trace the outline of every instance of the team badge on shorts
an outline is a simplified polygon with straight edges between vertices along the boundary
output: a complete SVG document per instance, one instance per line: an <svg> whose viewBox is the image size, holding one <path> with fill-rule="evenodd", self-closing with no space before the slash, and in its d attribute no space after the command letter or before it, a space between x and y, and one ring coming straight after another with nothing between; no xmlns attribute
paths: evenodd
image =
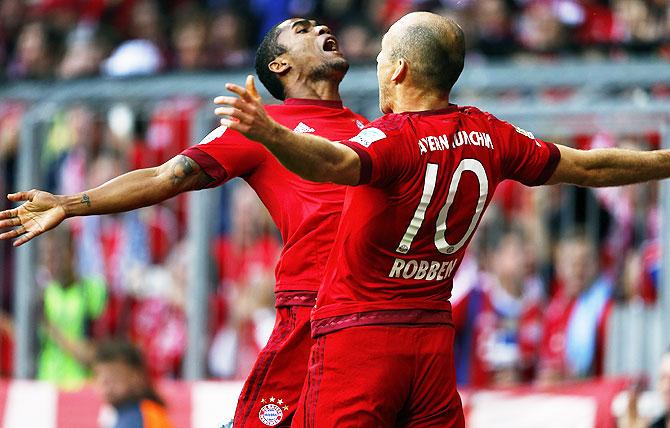
<svg viewBox="0 0 670 428"><path fill-rule="evenodd" d="M278 399L274 397L270 397L269 399L261 398L261 404L264 404L259 411L259 418L262 423L268 426L277 426L284 418L284 412L289 409L282 399Z"/></svg>

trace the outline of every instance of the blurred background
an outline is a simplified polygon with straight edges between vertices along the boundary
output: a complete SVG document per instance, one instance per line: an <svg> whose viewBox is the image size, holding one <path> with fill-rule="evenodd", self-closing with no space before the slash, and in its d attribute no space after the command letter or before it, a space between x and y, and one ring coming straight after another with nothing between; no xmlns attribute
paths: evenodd
<svg viewBox="0 0 670 428"><path fill-rule="evenodd" d="M353 67L341 87L345 105L371 119L379 116L374 62L382 35L397 18L412 10L428 10L454 17L465 30L468 49L465 71L452 96L456 103L477 105L547 140L583 149L613 147L647 150L670 146L670 0L204 0L200 1L106 0L0 0L0 194L37 187L58 194L78 192L102 183L128 170L158 165L198 141L216 126L211 97L222 94L225 81L241 82L252 66L256 46L269 27L291 16L307 16L330 26ZM644 390L655 390L662 356L670 343L670 284L661 267L670 244L668 189L658 183L594 190L566 186L532 189L510 182L500 186L455 281L453 303L457 332L457 371L472 426L501 426L501 416L515 399L539 392L590 398L596 404L581 411L553 413L559 405L551 401L536 402L534 415L525 401L518 402L528 428L557 419L557 426L614 426L615 417L638 412L638 427L664 410L663 391L670 406L670 387L638 400ZM129 340L145 355L150 376L166 387L169 403L205 378L231 389L195 400L187 412L177 405L177 426L213 426L221 420L195 422L204 401L234 406L238 382L245 379L274 324L274 269L282 243L268 214L246 182L234 180L220 188L177 197L165 203L126 214L68 220L62 227L17 250L0 242L0 374L6 379L38 379L63 396L97 404L93 395L76 395L90 388L93 347L109 338ZM76 408L54 407L65 427L75 426ZM37 422L23 426L61 426L59 422ZM16 382L7 382L0 389L13 392ZM0 209L11 207L3 196Z"/></svg>

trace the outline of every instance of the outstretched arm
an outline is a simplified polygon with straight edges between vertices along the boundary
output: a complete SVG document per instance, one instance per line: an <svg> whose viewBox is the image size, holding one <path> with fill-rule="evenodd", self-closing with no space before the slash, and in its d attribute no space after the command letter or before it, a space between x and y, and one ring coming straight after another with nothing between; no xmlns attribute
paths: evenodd
<svg viewBox="0 0 670 428"><path fill-rule="evenodd" d="M14 228L0 235L0 239L18 238L12 245L18 246L55 227L68 217L124 212L158 203L185 191L200 189L206 187L212 180L195 161L183 155L179 155L160 166L132 171L115 178L95 188L78 194L68 195L56 195L35 189L8 195L8 199L15 202L27 201L17 208L0 212L0 229Z"/></svg>
<svg viewBox="0 0 670 428"><path fill-rule="evenodd" d="M579 150L563 146L557 145L561 153L561 158L553 174L546 184L567 183L591 187L601 187L625 185L670 177L670 151L666 150L648 151L636 151L621 149L607 149Z"/></svg>
<svg viewBox="0 0 670 428"><path fill-rule="evenodd" d="M221 119L221 124L241 133L248 138L262 143L288 169L310 181L325 182L353 185L358 184L360 173L360 159L355 151L344 145L332 142L324 138L307 134L297 134L273 120L265 111L255 87L252 76L247 76L246 89L229 83L225 87L240 97L221 96L215 99L215 104L226 104L230 107L220 107L215 110L217 115L229 117Z"/></svg>

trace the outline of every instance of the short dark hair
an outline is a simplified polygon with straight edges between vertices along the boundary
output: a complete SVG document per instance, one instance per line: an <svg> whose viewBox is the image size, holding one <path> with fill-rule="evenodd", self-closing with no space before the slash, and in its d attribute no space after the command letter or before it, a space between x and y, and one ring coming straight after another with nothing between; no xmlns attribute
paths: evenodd
<svg viewBox="0 0 670 428"><path fill-rule="evenodd" d="M146 369L145 361L140 350L130 342L119 340L106 340L106 341L99 343L96 350L96 356L95 361L98 363L121 362L128 366L142 371Z"/></svg>
<svg viewBox="0 0 670 428"><path fill-rule="evenodd" d="M165 407L165 402L154 388L150 379L145 359L140 349L130 342L123 340L110 339L99 343L96 348L95 360L95 364L114 363L121 363L141 373L146 383L145 389L137 399L149 399Z"/></svg>
<svg viewBox="0 0 670 428"><path fill-rule="evenodd" d="M261 82L274 98L281 100L285 100L285 93L283 85L276 73L269 70L268 65L280 55L287 52L287 48L278 43L278 37L281 32L279 28L281 23L274 26L266 33L257 50L255 58L255 69L258 77Z"/></svg>
<svg viewBox="0 0 670 428"><path fill-rule="evenodd" d="M412 67L425 81L425 86L446 92L450 91L458 79L464 67L464 42L462 30L458 27L455 32L453 42L448 42L436 29L423 25L414 25L407 28L401 40L393 50L391 55L393 59L404 58L410 62Z"/></svg>

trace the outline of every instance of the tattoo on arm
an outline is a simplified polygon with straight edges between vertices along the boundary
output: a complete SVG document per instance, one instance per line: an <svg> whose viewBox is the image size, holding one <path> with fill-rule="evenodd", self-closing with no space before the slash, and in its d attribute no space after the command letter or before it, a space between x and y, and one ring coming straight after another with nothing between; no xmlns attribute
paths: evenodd
<svg viewBox="0 0 670 428"><path fill-rule="evenodd" d="M91 202L89 196L85 193L83 193L82 198L80 202L83 204L86 204L90 209L91 205Z"/></svg>
<svg viewBox="0 0 670 428"><path fill-rule="evenodd" d="M173 184L177 184L185 179L194 172L195 168L191 159L186 156L180 155L174 160L172 167L172 173L171 177Z"/></svg>
<svg viewBox="0 0 670 428"><path fill-rule="evenodd" d="M203 170L199 166L195 161L188 157L183 155L178 155L172 164L171 174L171 178L173 185L181 184L188 179L192 180L195 179L195 182L191 181L195 187L192 188L205 188L213 179Z"/></svg>

